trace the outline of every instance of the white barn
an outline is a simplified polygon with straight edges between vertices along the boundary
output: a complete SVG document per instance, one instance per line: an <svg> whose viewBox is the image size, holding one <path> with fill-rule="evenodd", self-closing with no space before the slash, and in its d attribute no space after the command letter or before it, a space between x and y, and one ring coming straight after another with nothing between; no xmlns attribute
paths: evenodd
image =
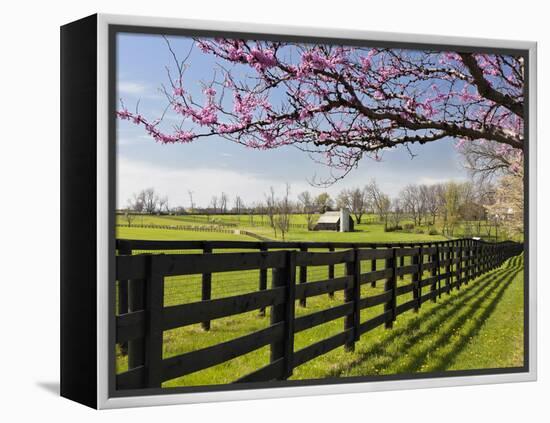
<svg viewBox="0 0 550 423"><path fill-rule="evenodd" d="M354 230L354 222L347 209L341 209L338 211L328 211L321 215L314 228L314 230L330 230L342 232L349 232Z"/></svg>

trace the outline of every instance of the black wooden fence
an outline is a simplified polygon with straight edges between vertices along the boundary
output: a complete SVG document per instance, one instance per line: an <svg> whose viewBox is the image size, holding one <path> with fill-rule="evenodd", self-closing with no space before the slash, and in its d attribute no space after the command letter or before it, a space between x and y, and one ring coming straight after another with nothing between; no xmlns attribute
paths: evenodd
<svg viewBox="0 0 550 423"><path fill-rule="evenodd" d="M210 367L270 345L271 353L269 364L236 381L241 382L280 380L291 376L294 368L343 345L346 350L351 350L363 334L381 325L391 328L398 315L412 309L418 311L424 302L430 301L501 265L505 260L522 252L524 245L511 242L491 243L469 239L420 244L317 243L222 241L218 242L182 241L149 241L117 240L116 278L119 284L119 313L116 317L116 343L128 345L128 371L116 375L117 389L133 389L160 386L165 381ZM242 337L216 345L164 359L163 354L163 331L201 322L206 330L211 320L262 309L272 306L270 326ZM259 270L259 291L216 299L210 297L211 273L253 270ZM164 307L164 277L202 274L202 301ZM294 347L294 334L340 318L345 321L342 332L296 351ZM344 304L295 318L296 300L304 307L307 298L325 294L332 295L336 291L344 291ZM309 266L328 266L329 279L306 283ZM384 291L376 295L361 297L361 285L384 281ZM384 312L361 323L360 310L384 304ZM260 252L234 252L214 253L214 249L258 249ZM345 276L334 278L334 265L345 264ZM165 254L171 250L202 250L204 253ZM399 286L396 279L411 274L411 283ZM398 304L397 298L412 292L412 299ZM135 254L135 250L162 251L162 254ZM267 287L267 272L272 269L272 287ZM370 261L370 271L362 273L361 264ZM376 266L376 260L386 263L380 270ZM308 251L323 248L329 252Z"/></svg>

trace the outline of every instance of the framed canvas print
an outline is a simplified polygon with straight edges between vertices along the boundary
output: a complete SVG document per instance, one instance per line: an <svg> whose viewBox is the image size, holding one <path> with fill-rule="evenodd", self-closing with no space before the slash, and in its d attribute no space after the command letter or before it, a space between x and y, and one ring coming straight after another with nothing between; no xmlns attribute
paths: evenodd
<svg viewBox="0 0 550 423"><path fill-rule="evenodd" d="M532 42L476 39L108 15L100 13L61 27L61 224L61 395L92 407L105 408L535 380L536 376L535 174L536 150L536 45Z"/></svg>

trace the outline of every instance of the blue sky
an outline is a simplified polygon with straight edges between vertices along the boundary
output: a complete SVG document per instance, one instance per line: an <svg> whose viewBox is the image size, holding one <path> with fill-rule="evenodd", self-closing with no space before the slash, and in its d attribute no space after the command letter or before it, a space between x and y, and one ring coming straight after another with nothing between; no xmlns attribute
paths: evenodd
<svg viewBox="0 0 550 423"><path fill-rule="evenodd" d="M262 200L271 185L282 194L286 182L291 183L291 193L294 197L306 188L315 194L326 191L335 196L341 189L364 185L374 178L382 189L391 196L396 196L401 188L410 183L434 183L452 180L465 180L468 176L461 164L461 156L455 151L453 140L445 140L411 148L416 155L413 160L404 147L384 152L381 163L366 158L347 177L328 188L319 188L308 184L313 177L321 178L329 176L329 170L292 146L266 151L250 149L220 138L207 138L188 144L165 145L157 144L141 128L127 121L118 120L117 128L117 207L123 207L134 192L150 186L169 198L170 206L189 206L188 190L192 191L195 205L207 206L213 196L225 192L231 199L238 194L247 203ZM153 35L119 34L117 40L117 97L122 99L129 110L134 111L138 102L140 113L152 119L160 116L166 105L166 100L158 90L162 83L167 83L166 65L172 66L173 60L162 37ZM194 48L184 80L185 88L202 99L200 81L210 81L216 61L213 57ZM170 37L171 45L181 58L189 51L191 40L185 37ZM174 116L166 115L165 124L176 123Z"/></svg>

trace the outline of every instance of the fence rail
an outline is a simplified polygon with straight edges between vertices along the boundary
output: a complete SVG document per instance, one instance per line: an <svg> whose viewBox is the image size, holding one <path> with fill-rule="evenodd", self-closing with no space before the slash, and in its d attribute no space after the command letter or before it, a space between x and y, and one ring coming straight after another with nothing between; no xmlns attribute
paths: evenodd
<svg viewBox="0 0 550 423"><path fill-rule="evenodd" d="M215 242L183 241L150 241L118 240L116 274L119 285L119 313L116 317L116 342L128 348L128 371L116 375L117 389L133 389L160 386L165 381L211 367L269 345L271 351L269 364L234 382L281 380L290 377L294 368L341 346L350 352L364 334L382 325L390 329L399 315L410 310L419 311L425 301L435 301L440 296L501 265L505 260L522 252L523 245L511 242L491 243L470 239L458 240L416 244L254 242L226 241ZM163 332L199 322L208 330L212 320L257 310L264 310L271 306L270 325L266 328L226 342L163 359ZM252 270L260 270L259 291L211 300L209 291L212 273ZM164 278L168 276L202 274L202 301L164 306ZM342 332L295 351L294 334L340 318L345 318ZM297 300L304 307L307 298L325 294L332 295L339 290L344 292L344 302L339 305L298 317L295 313ZM328 266L328 279L307 283L307 269L312 266ZM362 296L361 286L383 281L383 292L376 295ZM361 310L383 305L383 313L361 322ZM166 254L166 250L204 250L202 254ZM258 249L260 252L237 252L213 253L214 249ZM345 274L341 277L334 277L334 265L345 265ZM411 283L399 286L396 279L411 275ZM411 293L412 299L398 304L398 297ZM272 269L271 287L267 287L266 271ZM135 254L136 250L153 252L161 249L161 254ZM384 268L376 268L376 260L383 260ZM362 271L362 265L369 264L370 271ZM328 252L310 251L327 248Z"/></svg>
<svg viewBox="0 0 550 423"><path fill-rule="evenodd" d="M177 230L193 231L202 232L214 232L230 234L234 234L235 230L226 228L222 225L217 225L213 224L207 225L194 225L168 224L164 225L154 224L129 224L117 223L116 227L132 228L145 229L154 229Z"/></svg>

